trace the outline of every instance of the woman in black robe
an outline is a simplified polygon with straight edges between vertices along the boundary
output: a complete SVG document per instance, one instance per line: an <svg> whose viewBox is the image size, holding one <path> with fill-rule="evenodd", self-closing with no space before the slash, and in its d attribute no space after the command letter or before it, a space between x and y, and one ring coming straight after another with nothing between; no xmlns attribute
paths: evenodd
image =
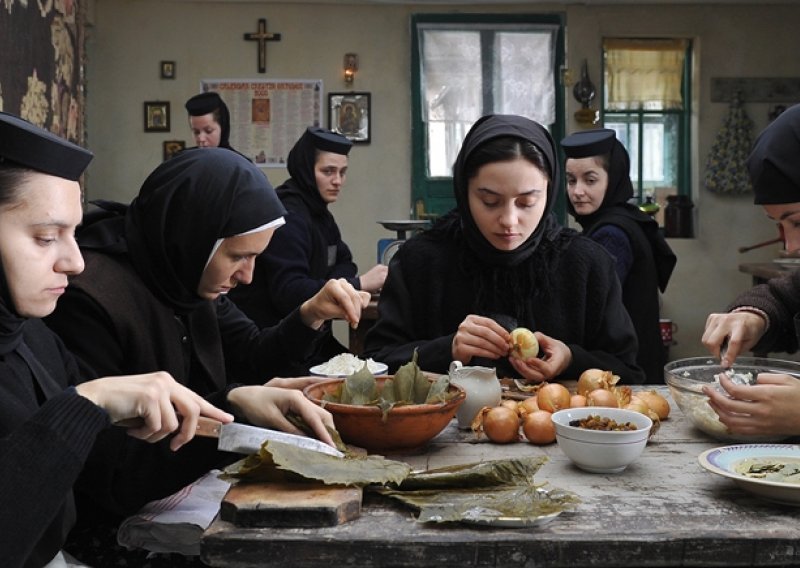
<svg viewBox="0 0 800 568"><path fill-rule="evenodd" d="M629 202L633 195L633 187L630 177L630 162L628 153L611 129L599 129L574 133L560 142L567 157L566 164L568 211L582 228L584 234L600 244L609 251L616 261L616 271L622 285L623 301L636 329L639 345L637 363L645 371L646 383L663 383L663 371L668 352L661 339L660 326L659 290L664 293L676 262L676 257L662 235L654 219Z"/></svg>
<svg viewBox="0 0 800 568"><path fill-rule="evenodd" d="M390 262L389 273L378 305L379 319L366 337L365 355L388 364L392 371L409 360L417 349L420 368L444 374L453 359L466 364L486 364L496 367L499 376L515 376L531 382L577 378L586 368L608 369L628 383L641 383L644 377L635 362L637 336L622 302L620 288L611 257L596 243L560 226L551 213L562 176L553 140L544 127L520 116L490 115L479 119L468 132L453 168L453 183L457 206L430 229L407 240ZM510 358L510 329L520 326L534 330L541 349L540 357L524 360Z"/></svg>
<svg viewBox="0 0 800 568"><path fill-rule="evenodd" d="M287 162L290 178L277 188L277 194L288 211L285 227L276 233L272 244L257 260L252 284L232 291L230 298L260 326L274 325L322 288L329 279L345 278L354 288L372 293L381 290L388 267L378 264L360 276L350 250L342 238L338 225L328 207L338 199L348 170L348 154L353 143L339 134L317 127L309 127L290 151ZM348 350L333 337L329 328L326 339L318 343L318 349L300 365L286 366L286 374L308 374L309 368Z"/></svg>
<svg viewBox="0 0 800 568"><path fill-rule="evenodd" d="M0 564L11 567L40 567L57 558L76 517L72 489L98 436L115 422L143 416L142 427L127 430L127 434L155 443L178 428L177 411L182 415L181 432L168 443L173 451L192 438L199 413L227 422L233 417L217 409L163 373L109 378L80 377L76 362L58 338L39 319L52 311L70 276L80 273L84 264L73 236L82 214L79 179L92 157L91 153L12 115L0 112L0 480Z"/></svg>
<svg viewBox="0 0 800 568"><path fill-rule="evenodd" d="M298 433L303 433L283 415L290 412L301 416L319 439L332 443L327 427L334 427L329 413L305 398L300 390L309 380L274 379L274 369L288 359L302 360L318 338L324 322L334 316L356 323L369 299L342 280L333 280L273 328L260 329L228 300L225 293L239 284L250 282L254 261L283 222L284 209L263 173L244 157L223 148L189 149L160 165L148 177L130 206L108 203L86 215L77 236L87 266L83 273L75 278L48 322L89 371L106 374L126 374L158 369L169 372L179 382L234 414L238 420ZM91 457L100 464L78 483L79 498L88 519L112 526L150 500L165 497L231 456L216 452L214 440L198 440L177 454L168 454L163 446L123 445L116 431L102 434Z"/></svg>

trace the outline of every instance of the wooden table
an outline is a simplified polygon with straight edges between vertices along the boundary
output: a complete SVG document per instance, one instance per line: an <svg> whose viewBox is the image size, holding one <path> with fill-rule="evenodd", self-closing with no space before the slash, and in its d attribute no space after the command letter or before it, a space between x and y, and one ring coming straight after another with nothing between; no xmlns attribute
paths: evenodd
<svg viewBox="0 0 800 568"><path fill-rule="evenodd" d="M216 519L203 536L201 558L212 567L268 566L290 568L348 566L371 567L431 567L440 568L476 566L509 567L781 566L800 565L800 509L765 502L738 488L731 480L705 472L696 459L703 450L723 445L686 425L677 406L672 402L672 414L638 460L620 474L589 474L573 466L555 444L541 447L522 442L510 445L497 445L486 442L473 443L473 434L456 430L455 421L422 452L391 457L405 460L419 469L512 456L544 454L550 458L537 475L535 480L575 492L583 501L575 512L565 513L546 525L531 529L487 528L457 524L433 525L416 523L411 509L372 493L367 494L360 519L334 527L306 529L244 529Z"/></svg>

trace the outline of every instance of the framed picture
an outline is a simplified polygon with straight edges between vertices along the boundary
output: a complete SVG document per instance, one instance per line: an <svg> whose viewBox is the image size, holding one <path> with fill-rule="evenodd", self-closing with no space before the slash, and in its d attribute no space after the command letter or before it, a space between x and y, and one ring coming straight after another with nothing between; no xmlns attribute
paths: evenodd
<svg viewBox="0 0 800 568"><path fill-rule="evenodd" d="M149 101L144 103L144 128L145 132L170 132L170 103L162 101Z"/></svg>
<svg viewBox="0 0 800 568"><path fill-rule="evenodd" d="M160 61L160 75L162 79L175 79L176 75L175 62L173 61Z"/></svg>
<svg viewBox="0 0 800 568"><path fill-rule="evenodd" d="M165 161L169 159L179 152L185 149L186 147L185 141L179 140L169 140L163 142L163 160Z"/></svg>
<svg viewBox="0 0 800 568"><path fill-rule="evenodd" d="M371 136L371 110L370 93L364 92L348 92L346 93L329 93L328 98L329 107L328 128L333 131L343 135L355 143L369 143Z"/></svg>

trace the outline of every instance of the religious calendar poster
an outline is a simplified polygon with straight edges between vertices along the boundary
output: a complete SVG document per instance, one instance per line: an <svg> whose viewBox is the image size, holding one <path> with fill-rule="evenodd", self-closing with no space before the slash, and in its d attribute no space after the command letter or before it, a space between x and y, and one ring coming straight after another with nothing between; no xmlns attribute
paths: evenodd
<svg viewBox="0 0 800 568"><path fill-rule="evenodd" d="M201 92L217 91L230 110L230 146L248 157L261 167L285 167L287 156L294 144L309 126L321 126L323 114L322 105L322 80L205 79L201 83Z"/></svg>

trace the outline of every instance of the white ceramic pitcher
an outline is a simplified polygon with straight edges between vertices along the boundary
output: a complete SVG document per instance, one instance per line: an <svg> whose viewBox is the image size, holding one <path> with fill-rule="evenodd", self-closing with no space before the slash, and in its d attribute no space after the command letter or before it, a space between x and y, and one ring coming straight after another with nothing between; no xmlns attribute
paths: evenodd
<svg viewBox="0 0 800 568"><path fill-rule="evenodd" d="M459 428L466 429L470 428L473 420L481 408L485 406L496 406L501 402L502 388L494 369L482 366L465 366L459 361L453 361L449 368L449 375L451 383L461 386L466 394L466 399L459 407L456 413Z"/></svg>

